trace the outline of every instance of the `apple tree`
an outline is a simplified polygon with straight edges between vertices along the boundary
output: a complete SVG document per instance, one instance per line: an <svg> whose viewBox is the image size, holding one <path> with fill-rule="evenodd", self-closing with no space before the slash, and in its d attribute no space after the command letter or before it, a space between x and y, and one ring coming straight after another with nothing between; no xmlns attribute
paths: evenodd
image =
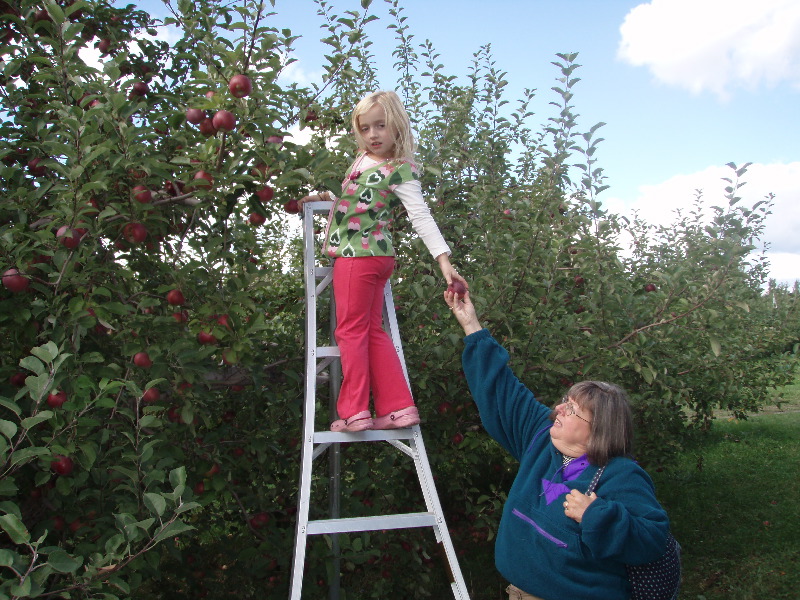
<svg viewBox="0 0 800 600"><path fill-rule="evenodd" d="M737 194L747 167L734 167L718 212L683 216L672 229L627 222L601 208L606 182L598 163L601 123L582 131L573 102L578 86L576 54L556 55L551 115L535 126L533 89L512 105L505 95L506 75L494 64L489 47L478 48L466 80L460 81L440 64L432 43L417 44L398 0L386 2L381 20L368 0L340 14L327 0L315 2L328 52L322 81L306 89L281 76L292 61L296 33L282 26L272 2L165 1L170 17L158 22L133 5L122 8L103 0L25 0L0 3L0 274L0 405L0 597L259 597L286 594L293 541L304 367L302 266L295 199L320 188L335 190L355 148L347 132L349 111L379 81L368 33L395 32L397 84L419 131L424 188L486 325L511 351L515 371L545 400L554 401L579 377L615 380L631 391L640 424L642 460L660 465L692 429L702 429L717 407L744 413L767 402L771 388L791 379L798 329L796 293L774 288L770 300L763 297L764 264L750 258L770 203L743 208ZM461 337L440 299L444 284L401 212L395 225L399 242L395 292L413 391L425 418L425 439L458 546L469 549L464 566L484 579L486 554L514 466L482 432L460 370ZM372 597L441 595L447 589L432 541L414 531L403 537L377 532L341 538L338 556L323 542L310 549L306 579L309 597L322 596L337 564L346 589L364 589ZM396 458L358 444L341 449L348 476L341 500L343 514L373 514L414 508L416 487ZM327 479L323 464L314 479L324 499ZM419 581L395 577L411 568L421 573ZM623 235L635 241L633 253L622 252ZM320 399L319 428L325 428L324 396Z"/></svg>

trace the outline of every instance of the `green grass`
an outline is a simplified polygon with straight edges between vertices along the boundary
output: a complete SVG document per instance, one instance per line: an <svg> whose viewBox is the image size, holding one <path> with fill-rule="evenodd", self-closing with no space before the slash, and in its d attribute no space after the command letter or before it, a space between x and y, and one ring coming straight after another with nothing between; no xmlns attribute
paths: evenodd
<svg viewBox="0 0 800 600"><path fill-rule="evenodd" d="M751 417L747 420L718 419L701 447L684 453L677 468L663 473L653 473L660 499L670 514L674 534L682 545L684 576L681 600L728 600L797 599L800 595L800 487L800 384L795 384L784 391L786 402L779 412L769 412Z"/></svg>

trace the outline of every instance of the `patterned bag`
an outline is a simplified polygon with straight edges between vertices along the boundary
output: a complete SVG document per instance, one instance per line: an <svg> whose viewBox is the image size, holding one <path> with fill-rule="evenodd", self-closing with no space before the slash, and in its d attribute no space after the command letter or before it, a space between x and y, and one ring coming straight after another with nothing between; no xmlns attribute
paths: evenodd
<svg viewBox="0 0 800 600"><path fill-rule="evenodd" d="M681 576L680 546L672 534L668 533L665 553L658 559L649 563L638 565L626 565L629 579L632 589L631 600L677 600L680 586ZM605 467L600 467L596 473L586 492L588 496L595 490Z"/></svg>

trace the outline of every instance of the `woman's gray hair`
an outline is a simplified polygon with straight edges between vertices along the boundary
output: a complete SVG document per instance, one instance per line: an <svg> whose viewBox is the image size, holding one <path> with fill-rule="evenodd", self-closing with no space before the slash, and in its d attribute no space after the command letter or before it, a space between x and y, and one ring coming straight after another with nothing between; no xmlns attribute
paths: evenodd
<svg viewBox="0 0 800 600"><path fill-rule="evenodd" d="M597 381L585 381L574 384L566 395L582 409L591 412L592 416L590 439L587 445L587 457L591 463L601 466L607 464L611 458L619 456L631 456L633 449L633 421L632 412L626 392L618 385Z"/></svg>

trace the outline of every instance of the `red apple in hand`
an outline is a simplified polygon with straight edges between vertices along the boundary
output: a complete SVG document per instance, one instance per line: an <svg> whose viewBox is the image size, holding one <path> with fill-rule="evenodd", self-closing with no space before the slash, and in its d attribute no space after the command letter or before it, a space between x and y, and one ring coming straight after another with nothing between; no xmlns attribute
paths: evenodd
<svg viewBox="0 0 800 600"><path fill-rule="evenodd" d="M288 213L292 214L296 214L300 212L300 207L299 209L298 203L296 199L291 199L284 204L284 210Z"/></svg>
<svg viewBox="0 0 800 600"><path fill-rule="evenodd" d="M247 97L252 91L252 83L249 77L240 73L231 78L229 82L229 90L232 95L237 98Z"/></svg>
<svg viewBox="0 0 800 600"><path fill-rule="evenodd" d="M465 286L461 281L457 280L453 280L448 286L447 291L454 293L460 297L462 297L466 294L467 290Z"/></svg>
<svg viewBox="0 0 800 600"><path fill-rule="evenodd" d="M4 272L2 279L3 286L10 291L14 293L18 293L27 290L29 285L29 279L20 274L16 268L11 268Z"/></svg>

